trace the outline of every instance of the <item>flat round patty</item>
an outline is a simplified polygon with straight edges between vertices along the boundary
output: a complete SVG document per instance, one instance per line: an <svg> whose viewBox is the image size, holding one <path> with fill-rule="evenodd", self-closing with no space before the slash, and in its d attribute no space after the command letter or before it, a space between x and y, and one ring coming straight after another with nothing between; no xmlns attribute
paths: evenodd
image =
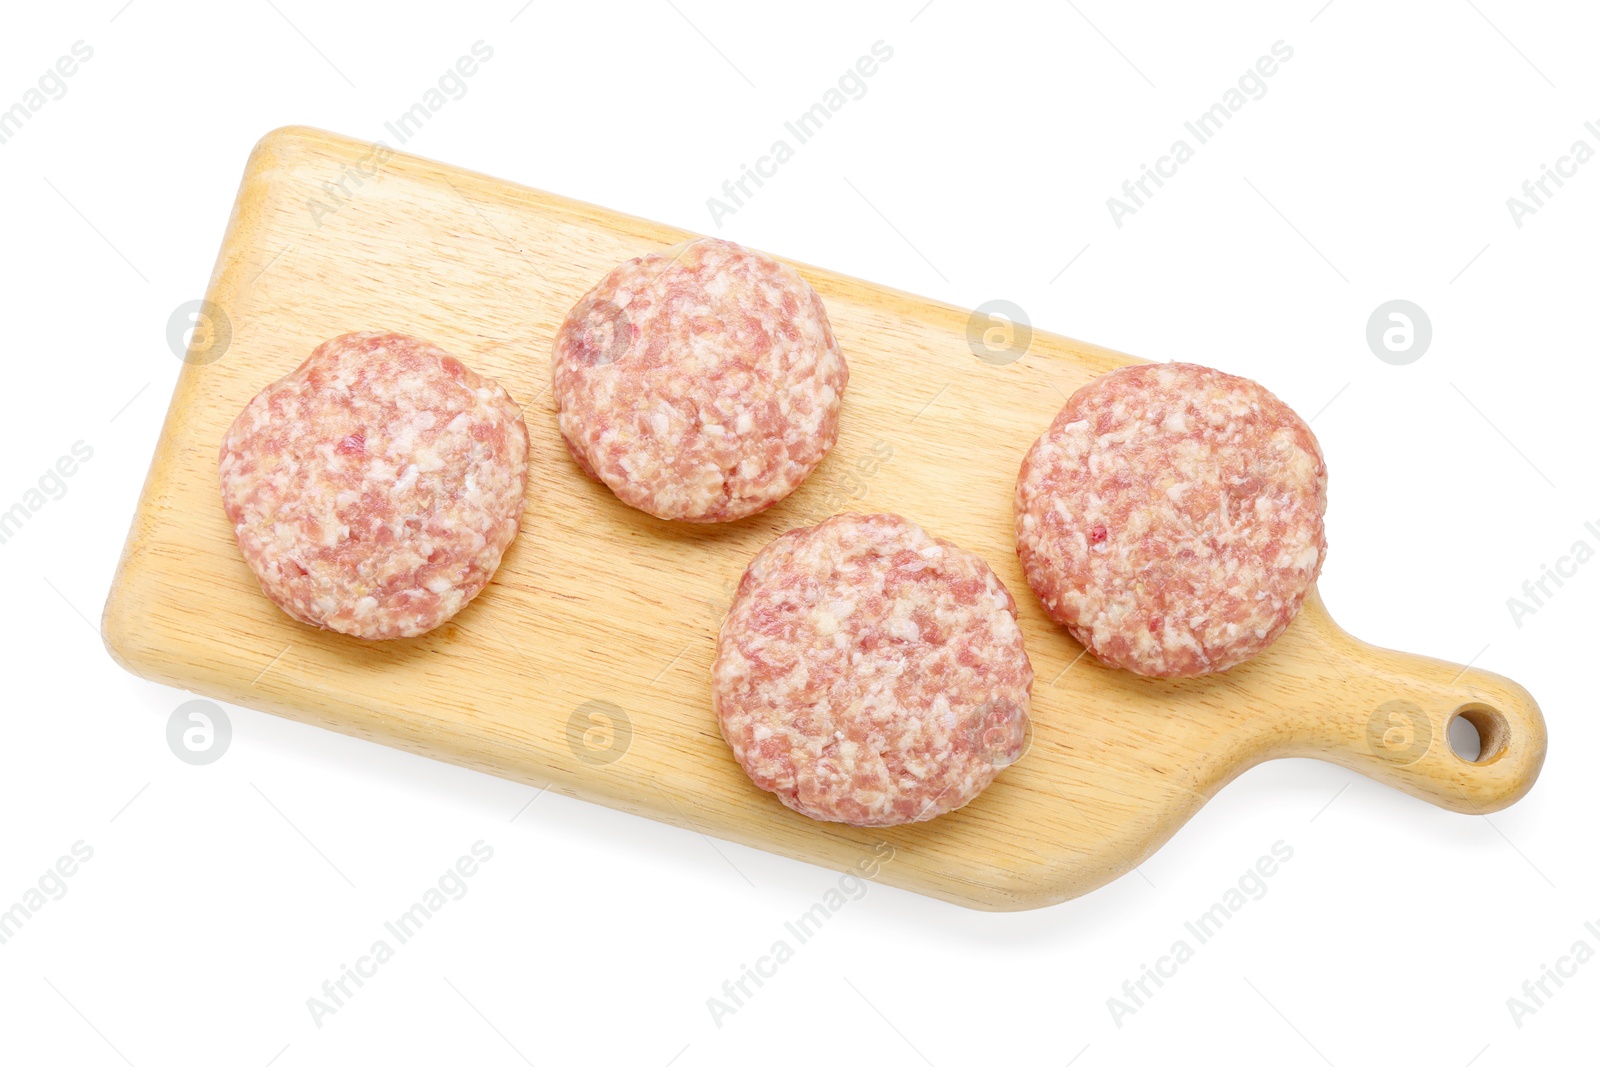
<svg viewBox="0 0 1600 1067"><path fill-rule="evenodd" d="M838 437L839 407L849 374L820 298L797 273L767 256L725 241L706 238L622 263L576 304L558 332L553 351L553 387L562 435L577 463L629 505L661 518L701 522L731 521L761 511L795 491Z"/></svg>
<svg viewBox="0 0 1600 1067"><path fill-rule="evenodd" d="M1100 377L1074 393L1046 433L1035 442L1021 465L1015 500L1016 545L1029 583L1051 616L1105 663L1152 677L1186 677L1226 670L1251 658L1276 640L1300 608L1325 559L1326 467L1318 445L1307 424L1265 388L1250 380L1186 363L1129 366Z"/></svg>
<svg viewBox="0 0 1600 1067"><path fill-rule="evenodd" d="M1032 677L1011 595L982 559L896 515L843 515L780 536L758 554L746 572L719 633L713 672L713 708L734 755L755 783L803 815L860 826L887 826L929 819L968 803L1024 751Z"/></svg>
<svg viewBox="0 0 1600 1067"><path fill-rule="evenodd" d="M263 389L238 416L221 445L220 472L224 508L244 557L270 599L302 622L367 639L407 637L425 633L452 617L486 585L519 528L527 477L528 437L520 409L497 383L476 374L427 341L392 333L352 333L326 342L292 373Z"/></svg>

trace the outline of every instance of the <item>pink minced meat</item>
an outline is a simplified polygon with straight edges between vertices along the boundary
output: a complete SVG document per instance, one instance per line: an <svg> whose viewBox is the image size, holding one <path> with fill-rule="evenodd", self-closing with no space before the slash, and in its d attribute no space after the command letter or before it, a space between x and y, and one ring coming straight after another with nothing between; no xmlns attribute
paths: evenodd
<svg viewBox="0 0 1600 1067"><path fill-rule="evenodd" d="M219 460L223 502L241 550L267 596L291 616L310 624L367 639L410 637L429 631L455 615L490 579L519 528L527 477L528 437L520 409L496 382L476 374L429 342L393 333L353 333L327 341L293 372L262 390L242 411L224 439Z"/></svg>
<svg viewBox="0 0 1600 1067"><path fill-rule="evenodd" d="M1306 423L1259 383L1189 364L1151 364L1121 368L1078 389L1023 461L1016 490L1016 545L1029 583L1049 613L1104 663L1152 677L1187 677L1222 671L1244 662L1272 644L1292 620L1317 577L1325 555L1326 467L1318 444Z"/></svg>
<svg viewBox="0 0 1600 1067"><path fill-rule="evenodd" d="M844 514L776 538L750 563L720 631L713 669L713 706L724 736L751 779L791 808L813 818L862 826L886 826L925 820L967 804L1024 751L1032 677L1011 595L982 559L895 515Z"/></svg>
<svg viewBox="0 0 1600 1067"><path fill-rule="evenodd" d="M731 521L761 511L792 493L821 460L837 438L840 404L849 374L820 298L796 272L763 254L708 237L622 263L574 306L558 333L553 350L553 384L562 436L583 471L607 485L625 503L661 518L701 522Z"/></svg>

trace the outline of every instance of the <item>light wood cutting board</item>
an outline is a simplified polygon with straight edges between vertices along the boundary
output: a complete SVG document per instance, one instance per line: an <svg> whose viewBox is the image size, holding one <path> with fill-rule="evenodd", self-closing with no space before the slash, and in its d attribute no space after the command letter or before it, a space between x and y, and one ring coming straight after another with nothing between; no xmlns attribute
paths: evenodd
<svg viewBox="0 0 1600 1067"><path fill-rule="evenodd" d="M1131 358L1037 331L1023 357L1002 365L976 357L967 340L969 312L796 263L824 300L851 369L838 445L798 493L766 513L726 526L668 524L628 508L578 471L560 444L549 386L551 340L570 305L618 262L692 236L682 231L307 128L269 133L251 156L207 296L231 327L197 335L179 380L108 602L102 631L113 657L137 675L845 871L879 856L878 880L979 909L1024 909L1066 900L1115 879L1151 854L1215 792L1252 764L1286 755L1325 758L1452 810L1473 813L1501 809L1531 788L1546 751L1544 721L1526 690L1495 674L1365 645L1337 628L1315 595L1283 637L1257 660L1207 680L1156 681L1101 667L1044 614L1025 583L1012 544L1012 496L1019 459L1074 389ZM751 785L729 753L709 709L709 670L718 623L750 557L777 534L841 510L897 512L985 557L1014 594L1036 675L1031 750L967 808L916 826L867 831L807 820ZM368 643L295 624L266 599L240 556L218 500L217 453L224 431L253 394L297 365L323 340L348 331L390 329L426 337L502 383L525 408L534 451L524 528L492 584L452 622L421 639ZM1458 713L1479 727L1484 756L1471 764L1453 753L1446 730ZM1359 508L1359 489L1347 486L1335 499Z"/></svg>

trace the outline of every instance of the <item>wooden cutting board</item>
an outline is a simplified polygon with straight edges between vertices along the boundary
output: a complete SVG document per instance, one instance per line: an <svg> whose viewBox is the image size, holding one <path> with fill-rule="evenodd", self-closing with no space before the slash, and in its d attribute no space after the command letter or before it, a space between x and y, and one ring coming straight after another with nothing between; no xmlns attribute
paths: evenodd
<svg viewBox="0 0 1600 1067"><path fill-rule="evenodd" d="M879 880L971 907L1002 910L1044 906L1093 890L1142 862L1222 786L1255 763L1287 755L1324 758L1458 812L1491 812L1516 800L1533 785L1547 747L1540 711L1523 687L1491 673L1365 645L1337 628L1314 595L1285 635L1258 660L1206 680L1156 681L1101 667L1043 613L1025 583L1012 544L1012 496L1019 459L1074 389L1130 358L1037 331L1018 359L969 346L969 312L796 263L823 298L852 371L838 445L798 493L766 513L726 526L668 524L628 508L579 473L560 444L549 386L551 340L570 305L618 262L692 236L682 231L307 128L271 132L251 156L207 296L220 313L194 335L105 611L103 636L114 658L140 676L844 871L877 862ZM841 510L897 512L985 557L1015 595L1035 673L1031 750L967 808L920 825L869 831L806 820L751 784L730 755L709 709L709 671L718 624L749 558L774 536ZM452 622L422 638L371 644L298 625L266 600L240 556L220 505L216 453L225 429L255 392L295 367L327 337L381 328L427 337L501 383L525 408L534 451L524 528L492 584ZM1479 727L1484 756L1471 764L1451 751L1447 724L1460 713ZM1005 343L1003 322L983 319L990 342Z"/></svg>

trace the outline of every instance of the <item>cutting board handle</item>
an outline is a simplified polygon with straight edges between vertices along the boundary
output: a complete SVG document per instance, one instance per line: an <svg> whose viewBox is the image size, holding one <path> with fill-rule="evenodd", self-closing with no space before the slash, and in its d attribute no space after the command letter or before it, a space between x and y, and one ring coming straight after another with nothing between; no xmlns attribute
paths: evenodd
<svg viewBox="0 0 1600 1067"><path fill-rule="evenodd" d="M1317 602L1307 613L1328 656L1316 678L1327 687L1322 692L1308 692L1292 737L1273 745L1272 755L1310 756L1334 762L1453 811L1479 815L1504 808L1526 794L1538 775L1546 753L1547 735L1543 716L1529 692L1510 679L1482 670L1365 644L1339 628ZM1458 716L1475 728L1481 747L1476 761L1458 756L1449 739L1451 724Z"/></svg>

